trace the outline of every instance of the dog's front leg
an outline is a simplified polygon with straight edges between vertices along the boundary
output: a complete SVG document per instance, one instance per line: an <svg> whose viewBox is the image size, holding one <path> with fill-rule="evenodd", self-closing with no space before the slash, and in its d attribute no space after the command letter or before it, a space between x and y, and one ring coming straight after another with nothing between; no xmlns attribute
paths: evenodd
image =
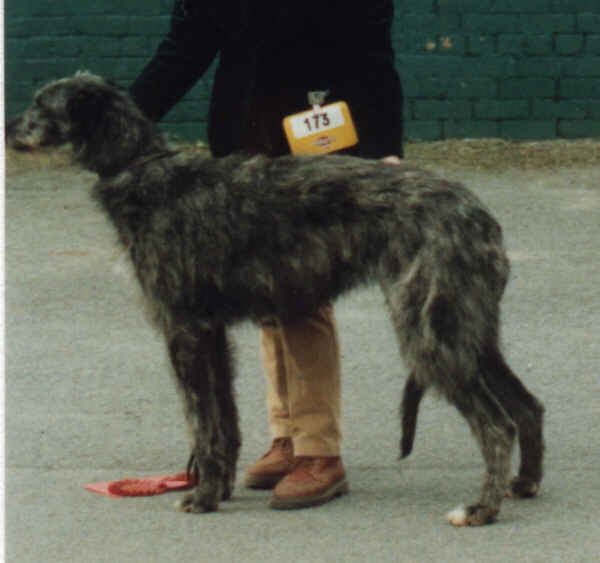
<svg viewBox="0 0 600 563"><path fill-rule="evenodd" d="M191 452L188 469L196 472L198 483L195 489L184 497L178 505L179 509L186 512L205 512L217 510L220 499L230 497L235 477L235 469L240 442L237 412L233 398L231 365L224 326L209 329L186 326L180 326L172 332L168 343L170 356L179 388L183 398L184 410L190 434Z"/></svg>

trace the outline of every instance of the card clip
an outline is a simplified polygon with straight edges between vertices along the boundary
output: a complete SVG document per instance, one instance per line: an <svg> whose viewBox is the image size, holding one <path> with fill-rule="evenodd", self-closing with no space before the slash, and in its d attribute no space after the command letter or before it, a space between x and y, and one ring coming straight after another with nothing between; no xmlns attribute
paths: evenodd
<svg viewBox="0 0 600 563"><path fill-rule="evenodd" d="M322 90L318 91L309 91L307 95L309 105L311 105L315 113L319 112L321 107L325 101L326 97L330 94L330 90Z"/></svg>

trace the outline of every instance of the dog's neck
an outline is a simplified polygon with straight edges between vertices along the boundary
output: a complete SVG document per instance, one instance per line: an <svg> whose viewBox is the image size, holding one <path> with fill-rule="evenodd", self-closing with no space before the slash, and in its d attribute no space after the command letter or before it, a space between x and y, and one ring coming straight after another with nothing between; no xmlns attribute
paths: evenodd
<svg viewBox="0 0 600 563"><path fill-rule="evenodd" d="M135 162L144 159L153 159L158 155L162 155L168 151L167 144L163 136L157 129L155 124L143 120L137 124L138 128L131 131L122 131L115 127L115 135L119 137L120 150L116 151L105 135L96 135L91 138L73 139L73 146L75 150L75 159L81 163L84 167L98 174L101 179L109 178L117 175L125 170Z"/></svg>

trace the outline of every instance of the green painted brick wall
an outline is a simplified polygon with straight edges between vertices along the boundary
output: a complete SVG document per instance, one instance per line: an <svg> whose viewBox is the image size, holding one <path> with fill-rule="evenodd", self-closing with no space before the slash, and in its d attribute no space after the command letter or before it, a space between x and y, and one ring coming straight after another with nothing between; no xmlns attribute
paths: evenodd
<svg viewBox="0 0 600 563"><path fill-rule="evenodd" d="M598 117L598 98L600 94L600 0L397 0L396 5L395 46L407 100L405 111L408 136L429 140L453 137L483 137L494 136L517 139L600 136L600 121Z"/></svg>
<svg viewBox="0 0 600 563"><path fill-rule="evenodd" d="M600 0L396 0L396 18L393 40L405 93L406 134L410 139L432 140L456 137L499 137L517 139L600 137ZM6 112L9 117L26 107L33 91L46 81L84 69L110 76L126 86L132 81L152 54L168 27L172 0L99 0L92 4L77 0L5 0ZM213 73L212 69L168 115L163 122L163 129L188 138L204 138L205 120Z"/></svg>

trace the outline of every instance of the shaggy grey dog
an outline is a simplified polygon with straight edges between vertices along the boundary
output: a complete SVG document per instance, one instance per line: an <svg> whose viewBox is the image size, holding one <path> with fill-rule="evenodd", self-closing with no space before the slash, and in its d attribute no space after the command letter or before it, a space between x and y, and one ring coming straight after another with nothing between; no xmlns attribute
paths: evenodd
<svg viewBox="0 0 600 563"><path fill-rule="evenodd" d="M499 349L499 303L510 273L500 228L481 202L462 186L438 178L407 164L395 166L345 156L269 157L236 155L216 160L190 151L170 151L153 123L142 115L125 91L102 78L80 72L73 77L55 81L36 93L33 105L9 126L10 144L23 148L72 142L77 161L100 176L93 193L118 231L121 243L127 249L156 322L164 333L184 405L192 443L188 470L196 470L200 484L179 503L186 512L212 511L232 494L240 440L237 411L233 394L233 371L226 330L231 324L248 318L258 322L275 317L289 324L357 285L376 280L383 291L410 375L405 396L405 454L412 446L418 402L424 390L432 386L464 415L481 449L487 470L479 501L449 516L456 525L481 525L495 520L504 495L534 496L542 476L542 407L507 366ZM509 482L511 451L517 432L522 453L518 476Z"/></svg>

